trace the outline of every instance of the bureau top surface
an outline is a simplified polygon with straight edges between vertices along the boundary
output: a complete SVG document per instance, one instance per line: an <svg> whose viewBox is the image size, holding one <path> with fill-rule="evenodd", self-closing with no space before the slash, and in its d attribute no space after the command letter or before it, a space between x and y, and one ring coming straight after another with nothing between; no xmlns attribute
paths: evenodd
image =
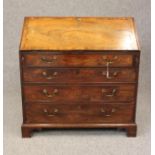
<svg viewBox="0 0 155 155"><path fill-rule="evenodd" d="M116 18L108 17L26 17L24 21L23 31L22 34L20 46L20 51L43 50L47 50L51 51L58 50L68 51L69 50L99 50L103 51L108 50L118 51L119 50L139 50L138 42L136 34L134 22L133 18L127 17Z"/></svg>

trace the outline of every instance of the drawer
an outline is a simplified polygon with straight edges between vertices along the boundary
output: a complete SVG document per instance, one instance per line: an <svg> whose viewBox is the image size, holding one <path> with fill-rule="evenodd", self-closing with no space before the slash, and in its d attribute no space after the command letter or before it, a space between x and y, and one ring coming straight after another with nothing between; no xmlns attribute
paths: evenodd
<svg viewBox="0 0 155 155"><path fill-rule="evenodd" d="M33 85L26 85L24 86L24 90L25 100L29 102L29 101L51 102L58 102L56 103L68 102L70 101L71 103L75 101L84 102L82 101L89 102L109 102L128 101L132 101L134 100L135 92L135 85L129 84L125 85L121 85L97 86L92 86L94 85L88 86L84 86L86 85L80 86L72 85L68 86L66 85L52 85L48 86L44 85L37 86Z"/></svg>
<svg viewBox="0 0 155 155"><path fill-rule="evenodd" d="M50 83L56 82L61 83L89 83L95 82L93 83L102 82L135 82L136 78L136 70L131 68L110 68L108 71L104 68L76 68L51 68L49 69L45 68L24 68L23 73L23 78L24 82L32 82L39 83L37 82Z"/></svg>
<svg viewBox="0 0 155 155"><path fill-rule="evenodd" d="M46 67L101 67L109 65L110 66L123 67L132 66L133 64L133 56L129 54L125 55L115 55L91 54L39 54L35 53L37 54L27 54L23 55L23 64L27 66Z"/></svg>
<svg viewBox="0 0 155 155"><path fill-rule="evenodd" d="M134 105L126 104L102 104L104 105L98 104L94 105L86 104L72 104L68 105L64 104L55 105L46 103L43 104L39 103L35 104L31 103L27 103L25 106L26 110L26 123L125 123L132 122L133 118L134 109Z"/></svg>

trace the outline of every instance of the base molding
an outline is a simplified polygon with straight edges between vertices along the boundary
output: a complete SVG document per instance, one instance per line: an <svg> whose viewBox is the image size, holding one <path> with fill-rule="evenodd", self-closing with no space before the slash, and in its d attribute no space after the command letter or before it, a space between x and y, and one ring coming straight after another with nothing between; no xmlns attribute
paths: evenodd
<svg viewBox="0 0 155 155"><path fill-rule="evenodd" d="M78 129L78 128L80 129L84 128L83 129L95 128L93 129L101 128L99 129L106 128L110 128L125 129L126 132L128 137L136 137L137 130L137 126L136 123L122 124L110 124L112 123L106 124L97 124L93 123L85 124L80 123L82 124L22 124L21 131L22 129L22 136L23 138L27 138L31 137L33 132L35 131L33 130L49 129Z"/></svg>

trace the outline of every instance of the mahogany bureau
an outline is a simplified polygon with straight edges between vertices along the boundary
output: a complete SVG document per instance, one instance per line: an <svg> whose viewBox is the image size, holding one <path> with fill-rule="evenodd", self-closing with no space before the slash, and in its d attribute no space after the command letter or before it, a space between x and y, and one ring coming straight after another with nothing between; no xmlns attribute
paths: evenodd
<svg viewBox="0 0 155 155"><path fill-rule="evenodd" d="M127 136L136 136L137 126L135 122L138 77L140 50L133 18L129 17L114 18L105 17L25 17L19 52L20 57L21 79L22 100L23 112L22 137L31 137L31 133L35 130L40 130L44 128L118 128L125 129Z"/></svg>

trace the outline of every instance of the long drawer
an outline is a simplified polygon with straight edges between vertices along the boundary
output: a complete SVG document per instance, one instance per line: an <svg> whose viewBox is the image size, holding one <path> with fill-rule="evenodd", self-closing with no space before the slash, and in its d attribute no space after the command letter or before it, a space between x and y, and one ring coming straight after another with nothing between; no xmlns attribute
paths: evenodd
<svg viewBox="0 0 155 155"><path fill-rule="evenodd" d="M94 105L86 104L73 104L69 106L64 104L55 105L46 103L42 104L43 103L32 104L34 103L28 103L25 105L26 111L26 122L29 123L126 123L131 122L133 121L134 105L130 104L102 104L104 105L98 104Z"/></svg>
<svg viewBox="0 0 155 155"><path fill-rule="evenodd" d="M128 54L124 55L112 55L106 54L108 55L98 54L47 54L49 53L43 54L37 54L32 53L34 54L27 54L23 55L23 63L25 66L46 67L104 67L108 65L116 67L129 67L133 65L133 55Z"/></svg>
<svg viewBox="0 0 155 155"><path fill-rule="evenodd" d="M107 72L107 69L103 68L24 68L23 71L23 78L24 82L32 82L36 83L40 82L47 83L56 83L54 82L63 83L86 83L109 82L135 82L136 78L136 72L134 68L110 68Z"/></svg>
<svg viewBox="0 0 155 155"><path fill-rule="evenodd" d="M91 86L81 85L80 86L74 85L42 85L38 86L34 85L24 85L24 91L25 101L31 102L35 101L50 102L58 102L56 103L63 102L67 102L78 101L97 102L111 102L128 101L132 101L134 100L135 92L135 85L133 84L126 84L122 85L101 85L97 86L89 85Z"/></svg>

